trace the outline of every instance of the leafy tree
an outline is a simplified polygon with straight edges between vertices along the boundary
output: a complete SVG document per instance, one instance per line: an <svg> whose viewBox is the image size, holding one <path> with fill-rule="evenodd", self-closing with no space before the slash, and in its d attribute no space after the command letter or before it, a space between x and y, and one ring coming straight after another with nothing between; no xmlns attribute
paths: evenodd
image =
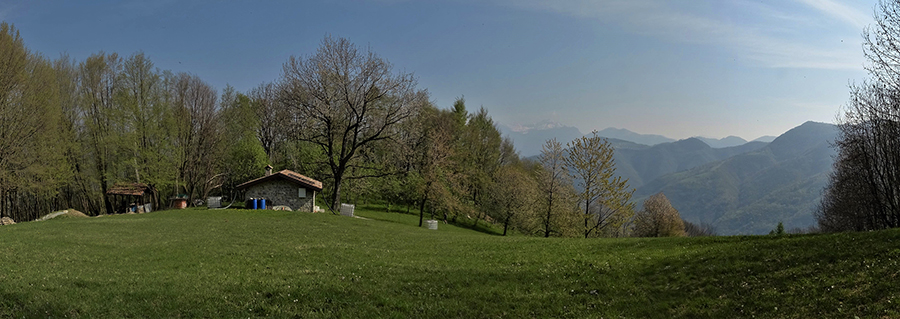
<svg viewBox="0 0 900 319"><path fill-rule="evenodd" d="M471 115L459 137L457 147L460 149L456 152L454 161L458 164L458 170L463 177L465 187L468 191L468 198L464 200L476 209L477 215L475 221L484 220L488 212L484 205L483 198L491 184L491 179L494 174L508 157L508 152L504 155L502 149L503 140L499 131L483 106L477 113ZM454 106L454 113L458 117L465 113L464 100L460 99Z"/></svg>
<svg viewBox="0 0 900 319"><path fill-rule="evenodd" d="M217 92L208 84L198 77L184 73L175 76L175 80L171 94L174 115L175 141L177 149L178 159L176 166L178 168L179 192L183 191L188 195L191 203L196 198L206 198L212 188L219 186L223 180L222 175L218 173L217 161L221 158L221 134L219 122L220 114L217 110Z"/></svg>
<svg viewBox="0 0 900 319"><path fill-rule="evenodd" d="M223 194L234 194L235 187L239 184L262 175L264 167L268 164L268 157L257 138L256 132L259 119L256 116L250 98L243 94L235 92L232 87L228 86L222 92L220 100L220 125L223 132L224 152L220 171L224 174Z"/></svg>
<svg viewBox="0 0 900 319"><path fill-rule="evenodd" d="M678 237L685 236L685 226L677 210L673 207L664 194L659 193L649 197L644 203L643 208L635 215L633 235L637 237Z"/></svg>
<svg viewBox="0 0 900 319"><path fill-rule="evenodd" d="M561 235L568 222L568 212L573 211L570 199L573 198L574 192L572 185L571 178L565 165L566 151L555 138L546 141L542 148L542 152L539 157L540 169L536 171L537 185L541 193L542 203L545 207L540 221L543 229L543 237L549 237L553 234Z"/></svg>
<svg viewBox="0 0 900 319"><path fill-rule="evenodd" d="M627 181L615 175L615 163L613 159L614 149L605 139L597 135L596 130L591 137L585 136L568 143L568 155L565 159L565 165L569 168L571 176L575 179L582 190L578 196L584 213L583 226L583 234L585 238L604 235L622 235L622 226L634 215L634 204L630 201L634 190L628 187Z"/></svg>
<svg viewBox="0 0 900 319"><path fill-rule="evenodd" d="M514 165L507 165L500 168L494 176L493 186L489 190L489 204L488 204L490 215L496 220L503 224L503 236L506 236L510 225L518 219L523 219L533 213L532 207L537 195L537 186L534 180L524 172L521 167Z"/></svg>
<svg viewBox="0 0 900 319"><path fill-rule="evenodd" d="M48 204L66 177L64 157L59 150L61 146L60 132L62 117L59 105L59 94L56 75L51 63L43 57L29 52L15 27L5 23L0 23L0 124L0 189L0 217L14 213L19 214L13 218L33 218L42 209L49 209L48 205L41 205L37 202Z"/></svg>
<svg viewBox="0 0 900 319"><path fill-rule="evenodd" d="M118 161L120 150L118 141L124 133L120 122L121 114L120 108L114 98L118 88L118 79L122 66L121 58L116 54L106 54L101 52L90 56L78 65L78 76L80 80L79 91L79 112L82 116L83 129L82 144L88 151L87 160L90 164L85 168L86 176L95 187L99 189L99 196L105 211L99 213L113 213L112 202L106 191L112 186L116 175L114 167Z"/></svg>
<svg viewBox="0 0 900 319"><path fill-rule="evenodd" d="M416 193L421 194L418 200L420 214L419 226L422 226L427 202L431 202L445 212L461 210L462 205L459 199L462 177L454 168L453 160L458 151L454 142L461 128L453 118L452 113L432 107L426 107L423 111L420 118L421 122L419 135L420 139L414 145L415 152L413 166L416 173L409 181L415 184Z"/></svg>
<svg viewBox="0 0 900 319"><path fill-rule="evenodd" d="M315 54L306 58L293 56L285 63L279 90L280 101L293 109L293 117L298 120L299 130L293 135L297 140L313 144L320 148L329 167L333 186L331 201L335 207L340 204L341 188L346 173L355 165L353 161L361 152L379 142L392 139L397 132L393 128L413 115L415 111L427 102L427 91L416 89L416 80L411 74L403 73L395 75L390 64L371 51L361 52L347 39L326 37Z"/></svg>

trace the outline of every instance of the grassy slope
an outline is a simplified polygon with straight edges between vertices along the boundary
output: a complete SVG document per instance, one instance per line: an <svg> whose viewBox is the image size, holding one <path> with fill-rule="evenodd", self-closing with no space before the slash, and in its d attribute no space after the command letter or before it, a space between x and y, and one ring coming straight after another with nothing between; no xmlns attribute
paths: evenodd
<svg viewBox="0 0 900 319"><path fill-rule="evenodd" d="M442 224L437 232L415 227L414 216L357 210L372 221L321 214L240 210L208 211L203 209L26 223L0 227L0 317L248 317L556 317L703 318L762 317L806 318L815 317L898 317L900 231L787 237L728 237L691 239L555 239L492 236Z"/></svg>

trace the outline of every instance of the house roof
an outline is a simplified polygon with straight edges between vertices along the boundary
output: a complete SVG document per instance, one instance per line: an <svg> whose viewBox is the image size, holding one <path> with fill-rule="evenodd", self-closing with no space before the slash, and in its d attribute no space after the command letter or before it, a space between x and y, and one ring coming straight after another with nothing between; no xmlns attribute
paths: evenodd
<svg viewBox="0 0 900 319"><path fill-rule="evenodd" d="M258 178L241 184L236 187L238 189L242 189L268 181L279 180L285 180L303 187L318 191L322 190L323 186L322 182L313 179L289 170L283 170L276 173Z"/></svg>
<svg viewBox="0 0 900 319"><path fill-rule="evenodd" d="M141 183L117 183L105 192L110 195L115 195L138 196L144 196L145 192L149 191L149 187L145 184Z"/></svg>

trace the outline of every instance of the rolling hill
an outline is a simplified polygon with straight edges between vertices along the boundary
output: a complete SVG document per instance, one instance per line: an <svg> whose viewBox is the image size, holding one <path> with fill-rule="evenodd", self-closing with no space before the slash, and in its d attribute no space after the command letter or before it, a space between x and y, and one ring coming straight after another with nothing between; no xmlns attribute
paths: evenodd
<svg viewBox="0 0 900 319"><path fill-rule="evenodd" d="M720 234L761 234L773 229L780 220L788 228L804 228L814 224L813 211L818 203L832 167L834 151L830 146L837 133L836 127L830 124L807 122L785 133L761 148L691 169L662 176L637 188L635 198L639 200L655 193L663 192L686 220L693 222L705 222L714 225Z"/></svg>

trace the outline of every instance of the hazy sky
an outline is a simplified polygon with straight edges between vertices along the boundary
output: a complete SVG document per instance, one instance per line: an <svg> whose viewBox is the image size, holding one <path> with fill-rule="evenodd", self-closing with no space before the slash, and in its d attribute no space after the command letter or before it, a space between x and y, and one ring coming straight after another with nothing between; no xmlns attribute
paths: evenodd
<svg viewBox="0 0 900 319"><path fill-rule="evenodd" d="M367 46L394 64L396 69L415 73L438 106L448 108L456 97L464 95L471 110L483 105L497 122L513 127L549 119L586 131L614 127L678 138L700 135L710 137L736 135L749 140L764 135L777 135L808 120L831 122L848 96L847 84L864 79L861 31L871 23L876 1L824 0L721 1L577 0L540 1L534 0L228 1L0 1L0 20L15 24L29 48L55 60L63 51L79 61L100 50L127 56L141 50L161 69L194 73L221 90L227 83L244 92L261 83L277 79L288 56L312 54L326 34L347 38L361 46Z"/></svg>

